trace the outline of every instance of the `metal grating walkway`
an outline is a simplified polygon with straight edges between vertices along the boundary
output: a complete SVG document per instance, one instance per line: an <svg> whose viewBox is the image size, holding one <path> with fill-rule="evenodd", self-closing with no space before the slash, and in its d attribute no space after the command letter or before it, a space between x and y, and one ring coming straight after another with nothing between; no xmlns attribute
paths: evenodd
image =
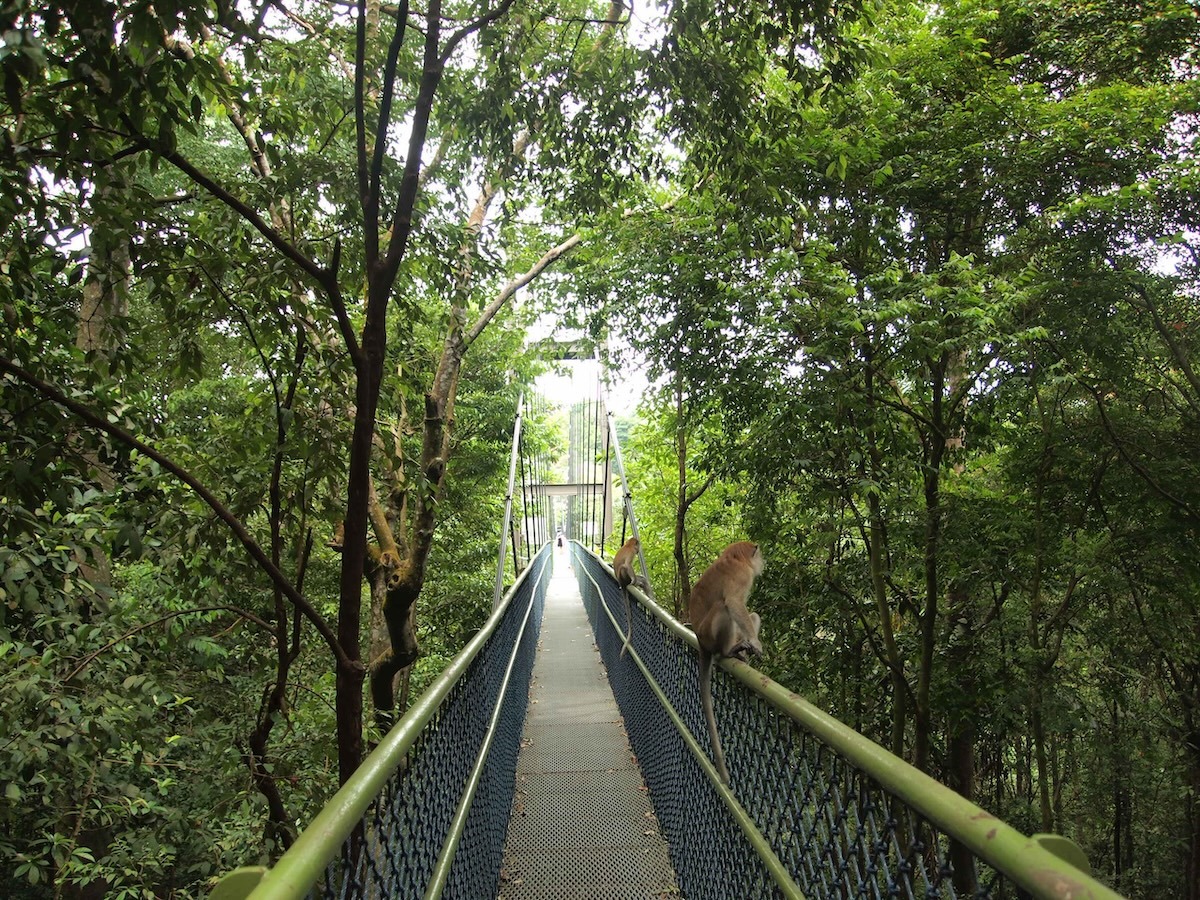
<svg viewBox="0 0 1200 900"><path fill-rule="evenodd" d="M598 654L571 568L568 548L555 548L555 573L548 590L516 775L516 788L499 884L499 900L624 900L679 896L667 849Z"/></svg>

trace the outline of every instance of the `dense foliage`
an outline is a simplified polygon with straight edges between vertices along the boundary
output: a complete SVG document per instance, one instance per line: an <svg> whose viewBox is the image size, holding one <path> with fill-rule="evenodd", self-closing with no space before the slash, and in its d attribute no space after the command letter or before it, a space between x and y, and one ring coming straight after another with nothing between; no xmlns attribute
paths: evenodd
<svg viewBox="0 0 1200 900"><path fill-rule="evenodd" d="M424 9L310 0L242 2L0 1L0 692L0 892L6 896L196 896L233 865L274 857L487 613L515 399L534 372L517 291L543 285L623 363L647 360L654 390L627 456L657 592L680 605L697 573L729 539L761 541L770 565L756 592L773 675L1023 829L1073 836L1105 879L1130 897L1200 897L1200 321L1197 16L1187 0L971 0L859 3L681 1L653 8L572 0L431 3ZM558 440L532 422L530 439L550 457Z"/></svg>
<svg viewBox="0 0 1200 900"><path fill-rule="evenodd" d="M644 461L639 497L657 502L644 531L654 566L678 583L694 577L724 542L746 535L763 543L769 569L756 593L774 676L1026 831L1061 831L1080 843L1100 875L1131 897L1200 897L1200 522L1197 352L1200 348L1196 140L1200 109L1195 9L1173 0L1140 3L959 0L936 4L886 4L868 25L851 30L863 55L847 78L812 86L777 64L761 65L731 141L722 125L681 135L694 190L649 221L625 222L603 254L577 256L582 321L647 355L659 391L635 444L656 449ZM664 526L673 518L687 526L682 547Z"/></svg>
<svg viewBox="0 0 1200 900"><path fill-rule="evenodd" d="M574 47L586 38L597 62L619 21L585 4L565 2L554 12L504 2L489 10L466 2L402 14L374 3L359 12L336 3L10 2L0 5L0 312L0 531L0 721L5 729L0 756L0 894L7 896L195 896L235 865L270 859L284 849L405 703L459 650L489 612L512 419L520 389L538 371L523 342L530 314L513 297L564 253L562 227L539 222L540 213L574 190L575 173L542 174L537 155L556 151L563 128L600 136L633 113L603 103L613 67L590 70ZM594 111L592 131L548 115L576 106ZM362 714L368 676L374 717Z"/></svg>

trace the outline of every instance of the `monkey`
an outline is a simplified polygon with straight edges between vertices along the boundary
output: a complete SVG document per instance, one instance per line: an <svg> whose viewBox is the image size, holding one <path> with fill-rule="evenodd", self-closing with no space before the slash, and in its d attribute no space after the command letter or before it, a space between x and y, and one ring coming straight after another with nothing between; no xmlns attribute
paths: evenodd
<svg viewBox="0 0 1200 900"><path fill-rule="evenodd" d="M613 572L618 584L621 588L625 601L627 630L620 656L623 657L631 639L632 624L631 611L631 602L628 588L631 584L643 589L647 589L647 584L644 578L636 573L635 566L640 548L640 543L637 537L631 537L617 552L612 562Z"/></svg>
<svg viewBox="0 0 1200 900"><path fill-rule="evenodd" d="M699 645L699 683L702 705L710 736L715 765L723 783L728 787L730 783L714 715L711 692L711 678L713 663L718 657L734 657L744 662L748 653L757 656L763 653L759 635L761 620L759 615L748 611L746 603L755 579L764 569L764 560L757 545L747 540L730 544L698 579L691 592L688 604L689 617Z"/></svg>
<svg viewBox="0 0 1200 900"><path fill-rule="evenodd" d="M339 553L342 551L344 544L344 522L339 521L336 526L334 533L328 543L329 547Z"/></svg>

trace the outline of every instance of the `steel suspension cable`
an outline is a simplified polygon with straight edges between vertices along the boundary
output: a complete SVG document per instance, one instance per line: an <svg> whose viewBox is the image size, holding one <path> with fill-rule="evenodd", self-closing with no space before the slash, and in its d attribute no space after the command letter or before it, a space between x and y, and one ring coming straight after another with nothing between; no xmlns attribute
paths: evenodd
<svg viewBox="0 0 1200 900"><path fill-rule="evenodd" d="M601 527L600 531L602 538L606 535L607 516L611 508L611 498L609 493L611 480L609 476L610 470L611 434L609 429L605 429L605 444L604 461L601 467L602 486L601 491ZM602 395L600 401L600 413L607 421L607 406Z"/></svg>
<svg viewBox="0 0 1200 900"><path fill-rule="evenodd" d="M529 539L530 535L529 522L529 506L528 502L529 490L527 475L527 461L524 449L524 435L522 441L521 464L522 502L522 533L525 564L528 565L529 559Z"/></svg>
<svg viewBox="0 0 1200 900"><path fill-rule="evenodd" d="M498 608L502 598L506 559L507 541L512 537L514 571L516 566L516 546L512 512L513 495L519 452L519 445L522 426L522 416L525 399L523 392L518 399L513 429L513 438L505 503L504 518L501 525L498 544L497 572L492 609Z"/></svg>

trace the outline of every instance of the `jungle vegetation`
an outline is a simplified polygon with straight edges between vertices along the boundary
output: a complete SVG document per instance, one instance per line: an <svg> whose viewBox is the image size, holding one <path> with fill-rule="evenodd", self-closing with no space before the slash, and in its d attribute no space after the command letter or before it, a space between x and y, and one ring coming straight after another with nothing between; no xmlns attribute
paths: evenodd
<svg viewBox="0 0 1200 900"><path fill-rule="evenodd" d="M1084 848L1097 875L1129 897L1200 899L1200 171L1197 162L1200 18L1188 0L925 0L599 3L582 0L431 0L423 5L341 0L1 0L0 72L0 894L11 897L198 897L234 866L274 859L487 615L516 399L546 364L526 338L534 317L549 311L606 347L612 366L643 366L651 385L625 448L653 582L677 609L692 580L730 539L759 540L769 565L755 592L771 675L1023 830L1062 832ZM529 433L551 456L562 447L562 427L535 417Z"/></svg>

